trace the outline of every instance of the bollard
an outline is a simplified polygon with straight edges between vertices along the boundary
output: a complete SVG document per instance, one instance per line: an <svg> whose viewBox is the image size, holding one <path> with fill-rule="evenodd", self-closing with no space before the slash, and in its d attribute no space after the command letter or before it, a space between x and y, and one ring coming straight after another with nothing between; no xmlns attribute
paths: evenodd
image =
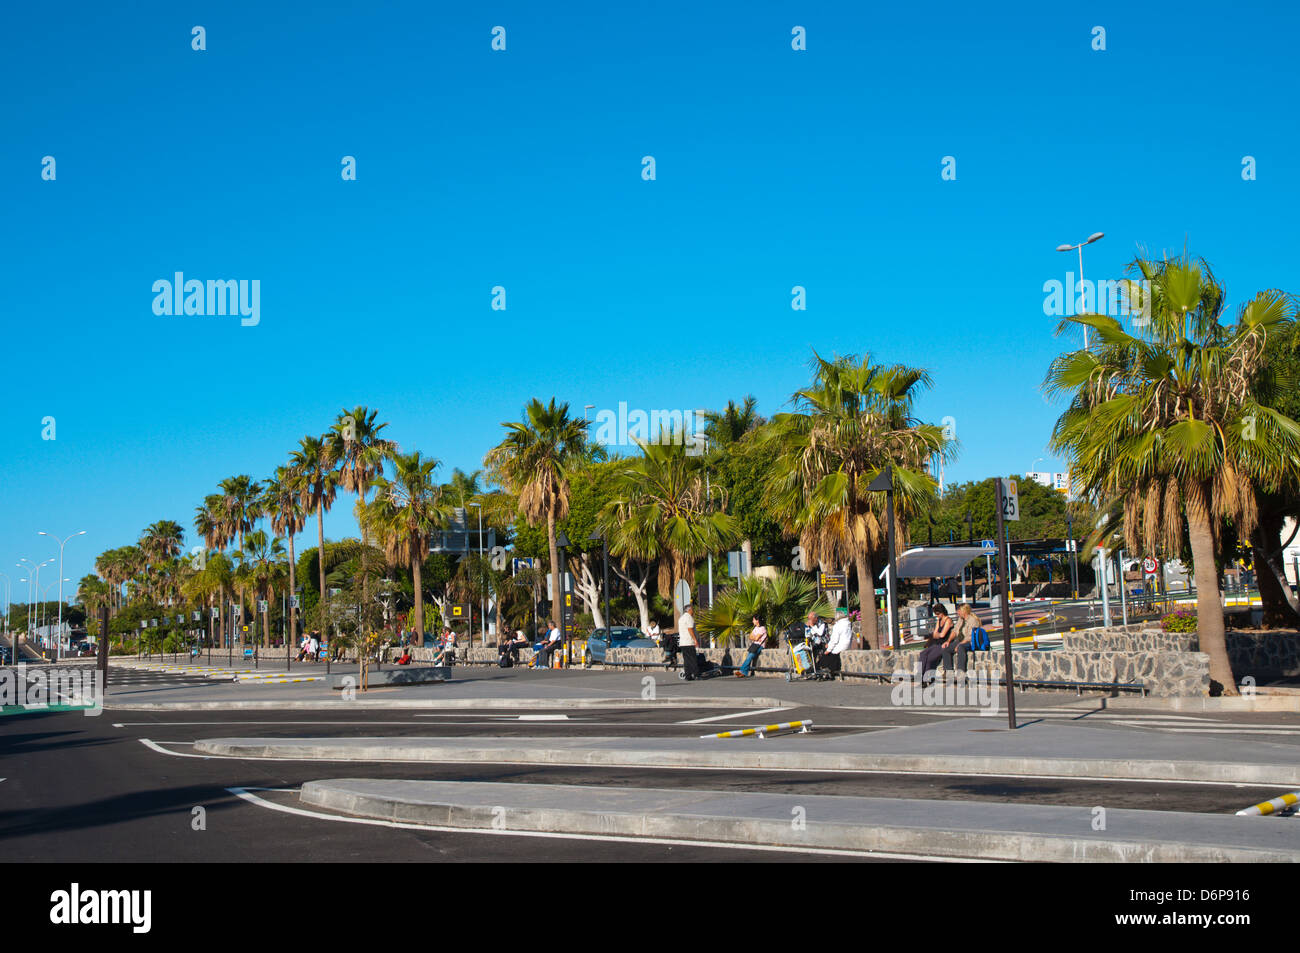
<svg viewBox="0 0 1300 953"><path fill-rule="evenodd" d="M700 735L700 739L716 739L738 737L755 736L765 739L766 733L787 730L798 729L798 733L809 733L813 725L812 720L803 720L793 722L731 731L715 734Z"/></svg>
<svg viewBox="0 0 1300 953"><path fill-rule="evenodd" d="M1264 816L1276 813L1281 815L1294 813L1300 802L1300 792L1291 792L1270 800L1236 812L1237 816Z"/></svg>

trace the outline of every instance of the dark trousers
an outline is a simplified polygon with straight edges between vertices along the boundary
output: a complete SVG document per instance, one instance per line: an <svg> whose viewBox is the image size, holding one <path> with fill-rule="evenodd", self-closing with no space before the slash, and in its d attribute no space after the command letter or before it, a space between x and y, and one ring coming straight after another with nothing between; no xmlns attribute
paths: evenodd
<svg viewBox="0 0 1300 953"><path fill-rule="evenodd" d="M937 669L944 652L942 642L936 641L922 649L920 653L921 679L925 681L932 677L932 673Z"/></svg>
<svg viewBox="0 0 1300 953"><path fill-rule="evenodd" d="M698 664L697 651L695 646L681 646L679 650L682 656L684 673L687 680L694 680L698 675Z"/></svg>
<svg viewBox="0 0 1300 953"><path fill-rule="evenodd" d="M943 663L945 671L953 671L953 657L955 653L958 666L964 673L968 666L968 657L970 650L970 645L966 642L959 642L947 647L942 650Z"/></svg>
<svg viewBox="0 0 1300 953"><path fill-rule="evenodd" d="M824 652L816 664L817 669L823 671L833 674L838 674L841 670L841 660L840 655L832 652Z"/></svg>

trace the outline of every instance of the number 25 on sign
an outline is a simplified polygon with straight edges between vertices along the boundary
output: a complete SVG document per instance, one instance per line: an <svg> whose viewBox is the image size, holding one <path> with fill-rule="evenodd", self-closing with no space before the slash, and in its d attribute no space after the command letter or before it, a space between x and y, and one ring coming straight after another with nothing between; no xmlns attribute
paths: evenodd
<svg viewBox="0 0 1300 953"><path fill-rule="evenodd" d="M1003 498L1002 502L1004 519L1018 521L1020 517L1017 480L1005 477L1002 481Z"/></svg>

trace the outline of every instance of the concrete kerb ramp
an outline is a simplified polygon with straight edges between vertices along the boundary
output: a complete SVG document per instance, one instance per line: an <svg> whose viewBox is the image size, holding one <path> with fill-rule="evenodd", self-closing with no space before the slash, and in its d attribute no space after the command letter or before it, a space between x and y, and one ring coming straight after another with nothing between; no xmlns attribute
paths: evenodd
<svg viewBox="0 0 1300 953"><path fill-rule="evenodd" d="M1174 862L1187 863L1294 862L1300 854L1300 825L1251 818L1118 809L1108 812L1106 830L1094 831L1090 808L879 798L474 782L342 779L307 782L300 793L302 804L351 815L409 824L509 833L518 832L667 839L819 850L904 853L1009 861Z"/></svg>
<svg viewBox="0 0 1300 953"><path fill-rule="evenodd" d="M367 671L366 682L369 687L376 687L451 681L452 669L446 666L411 666ZM348 674L331 674L329 686L333 689L359 689L360 677L355 673Z"/></svg>

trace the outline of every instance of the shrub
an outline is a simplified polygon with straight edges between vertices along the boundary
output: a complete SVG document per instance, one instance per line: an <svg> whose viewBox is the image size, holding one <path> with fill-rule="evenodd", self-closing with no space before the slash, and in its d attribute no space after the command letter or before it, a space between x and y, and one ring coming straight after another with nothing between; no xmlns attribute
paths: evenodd
<svg viewBox="0 0 1300 953"><path fill-rule="evenodd" d="M1165 632L1187 633L1193 633L1197 631L1197 616L1194 611L1181 609L1161 617L1161 627Z"/></svg>

